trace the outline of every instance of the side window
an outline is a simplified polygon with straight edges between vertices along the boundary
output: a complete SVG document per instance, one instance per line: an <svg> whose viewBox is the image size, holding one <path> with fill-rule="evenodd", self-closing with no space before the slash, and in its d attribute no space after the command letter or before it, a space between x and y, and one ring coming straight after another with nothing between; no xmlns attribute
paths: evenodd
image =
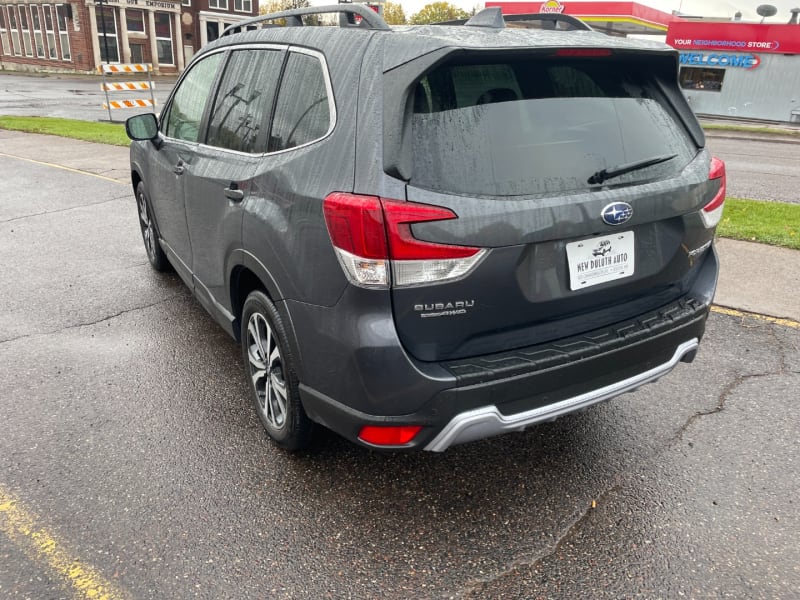
<svg viewBox="0 0 800 600"><path fill-rule="evenodd" d="M273 101L282 63L282 53L276 50L248 49L233 52L227 64L217 95L210 119L207 144L244 152L263 152L264 141L260 134Z"/></svg>
<svg viewBox="0 0 800 600"><path fill-rule="evenodd" d="M315 57L300 53L291 52L287 61L276 106L268 148L269 152L283 150L302 145L323 137L329 129L331 120L328 95L321 61Z"/></svg>
<svg viewBox="0 0 800 600"><path fill-rule="evenodd" d="M194 65L181 82L173 97L164 126L164 134L169 137L192 142L198 141L199 130L206 101L209 97L219 63L222 57L222 52L210 56Z"/></svg>

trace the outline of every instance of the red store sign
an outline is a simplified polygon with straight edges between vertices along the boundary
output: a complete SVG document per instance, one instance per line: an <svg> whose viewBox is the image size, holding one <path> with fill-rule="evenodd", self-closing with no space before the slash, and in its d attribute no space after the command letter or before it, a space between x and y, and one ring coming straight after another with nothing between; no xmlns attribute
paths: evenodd
<svg viewBox="0 0 800 600"><path fill-rule="evenodd" d="M732 23L675 21L669 24L666 42L678 50L711 50L728 53L733 52L753 53L800 54L800 25L780 25L745 23Z"/></svg>

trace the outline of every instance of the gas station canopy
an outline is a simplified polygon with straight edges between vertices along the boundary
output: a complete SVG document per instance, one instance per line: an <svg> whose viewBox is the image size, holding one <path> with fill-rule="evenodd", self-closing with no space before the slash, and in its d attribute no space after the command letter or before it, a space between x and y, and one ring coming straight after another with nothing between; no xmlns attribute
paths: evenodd
<svg viewBox="0 0 800 600"><path fill-rule="evenodd" d="M635 34L665 35L670 22L683 20L678 17L635 2L612 1L608 2L560 2L556 0L546 0L542 2L496 1L488 0L485 7L501 7L504 14L555 13L567 14L583 20L594 29L611 35L624 36Z"/></svg>

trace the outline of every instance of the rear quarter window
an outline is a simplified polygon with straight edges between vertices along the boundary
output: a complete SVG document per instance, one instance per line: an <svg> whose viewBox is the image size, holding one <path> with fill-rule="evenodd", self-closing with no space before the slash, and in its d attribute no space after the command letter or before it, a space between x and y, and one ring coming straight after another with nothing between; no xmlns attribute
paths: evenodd
<svg viewBox="0 0 800 600"><path fill-rule="evenodd" d="M419 187L468 195L505 196L558 193L589 189L588 178L596 171L659 156L676 155L674 159L613 179L613 185L644 181L676 174L691 160L697 150L682 122L674 114L641 61L626 62L622 59L561 59L533 57L491 62L452 62L441 65L419 79L414 88L411 126L412 162L411 184Z"/></svg>
<svg viewBox="0 0 800 600"><path fill-rule="evenodd" d="M297 147L324 137L328 132L332 123L331 104L326 81L326 72L320 59L316 56L292 51L288 57L277 100L273 122L269 140L268 151L273 152Z"/></svg>

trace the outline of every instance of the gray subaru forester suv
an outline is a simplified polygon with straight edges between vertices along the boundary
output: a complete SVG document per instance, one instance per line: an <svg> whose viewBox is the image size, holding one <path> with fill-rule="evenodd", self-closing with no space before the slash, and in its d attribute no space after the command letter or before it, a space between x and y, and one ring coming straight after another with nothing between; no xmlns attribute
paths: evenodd
<svg viewBox="0 0 800 600"><path fill-rule="evenodd" d="M144 114L129 119L132 182L146 251L155 270L173 268L226 331L239 341L253 402L266 431L279 446L294 451L307 445L319 424L369 448L444 450L452 445L524 428L632 390L695 358L716 286L718 266L713 240L725 199L725 168L706 148L703 132L677 85L678 52L662 44L610 37L564 15L501 15L498 9L486 9L465 23L389 28L378 14L359 4L289 10L241 22L199 53L184 72L158 118Z"/></svg>

